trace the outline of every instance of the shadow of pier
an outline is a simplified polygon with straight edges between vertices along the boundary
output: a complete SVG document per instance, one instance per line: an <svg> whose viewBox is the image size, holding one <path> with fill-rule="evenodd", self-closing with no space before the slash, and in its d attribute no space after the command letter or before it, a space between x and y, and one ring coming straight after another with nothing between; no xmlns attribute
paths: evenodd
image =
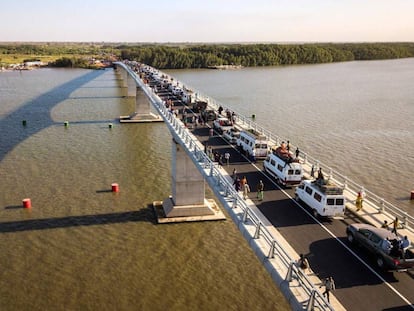
<svg viewBox="0 0 414 311"><path fill-rule="evenodd" d="M157 223L152 206L148 206L137 211L132 211L113 213L100 214L92 215L70 216L58 218L53 218L37 219L6 222L0 223L0 233L7 233L40 230L84 226L88 226L125 223L130 222L136 222L143 221L155 224Z"/></svg>

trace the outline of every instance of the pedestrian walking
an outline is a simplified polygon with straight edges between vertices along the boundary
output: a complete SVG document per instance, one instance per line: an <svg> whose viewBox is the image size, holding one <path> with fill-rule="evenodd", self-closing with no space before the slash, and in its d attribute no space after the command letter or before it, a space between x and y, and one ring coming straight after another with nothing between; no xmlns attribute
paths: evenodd
<svg viewBox="0 0 414 311"><path fill-rule="evenodd" d="M297 147L295 152L296 158L298 158L300 153L300 151L298 147Z"/></svg>
<svg viewBox="0 0 414 311"><path fill-rule="evenodd" d="M335 290L335 284L333 279L330 275L330 277L325 278L323 282L320 286L320 287L325 286L325 291L323 293L324 296L326 296L328 302L330 302L330 300L329 295L331 291Z"/></svg>
<svg viewBox="0 0 414 311"><path fill-rule="evenodd" d="M395 220L392 222L393 228L391 231L393 233L396 235L397 235L397 230L399 226L399 221L398 217L395 217Z"/></svg>
<svg viewBox="0 0 414 311"><path fill-rule="evenodd" d="M287 140L287 144L286 147L287 151L290 151L290 142L291 141Z"/></svg>
<svg viewBox="0 0 414 311"><path fill-rule="evenodd" d="M248 197L248 193L250 192L250 188L247 182L243 185L243 198L245 201Z"/></svg>
<svg viewBox="0 0 414 311"><path fill-rule="evenodd" d="M313 179L315 171L315 166L313 165L312 164L310 175Z"/></svg>
<svg viewBox="0 0 414 311"><path fill-rule="evenodd" d="M264 185L262 180L260 180L257 186L257 197L259 200L263 200L264 194Z"/></svg>
<svg viewBox="0 0 414 311"><path fill-rule="evenodd" d="M355 202L356 210L359 211L363 208L363 199L361 191L360 193L359 191Z"/></svg>
<svg viewBox="0 0 414 311"><path fill-rule="evenodd" d="M224 156L226 161L227 166L229 166L230 153L229 152L225 152Z"/></svg>

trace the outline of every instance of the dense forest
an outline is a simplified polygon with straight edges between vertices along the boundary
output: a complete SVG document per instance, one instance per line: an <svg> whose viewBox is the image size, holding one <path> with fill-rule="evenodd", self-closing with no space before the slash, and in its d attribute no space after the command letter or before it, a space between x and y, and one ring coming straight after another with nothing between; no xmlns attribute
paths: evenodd
<svg viewBox="0 0 414 311"><path fill-rule="evenodd" d="M52 64L56 66L82 66L85 62L81 60L91 56L102 59L116 58L134 60L162 69L205 68L223 65L239 65L247 67L254 66L273 66L282 65L326 63L359 60L372 60L414 57L414 43L332 43L310 44L182 44L113 44L79 43L41 43L36 44L0 44L0 64L3 59L9 59L13 55L30 58L37 57L47 57L53 60Z"/></svg>
<svg viewBox="0 0 414 311"><path fill-rule="evenodd" d="M414 43L362 43L360 44L246 44L212 45L164 46L155 45L131 46L119 46L122 59L136 60L158 68L178 69L183 68L207 68L211 66L226 65L239 65L247 67L254 66L274 66L281 65L325 63L358 60L372 60L414 57Z"/></svg>

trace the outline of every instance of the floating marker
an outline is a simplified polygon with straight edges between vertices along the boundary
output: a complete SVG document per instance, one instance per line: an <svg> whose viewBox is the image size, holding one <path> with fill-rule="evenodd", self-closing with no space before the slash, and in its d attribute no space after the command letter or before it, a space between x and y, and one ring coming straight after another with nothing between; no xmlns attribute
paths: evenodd
<svg viewBox="0 0 414 311"><path fill-rule="evenodd" d="M114 126L113 125L112 123L108 123L110 124L108 125L110 129Z"/></svg>
<svg viewBox="0 0 414 311"><path fill-rule="evenodd" d="M252 114L251 118L254 119L255 119L256 115L254 114Z"/></svg>
<svg viewBox="0 0 414 311"><path fill-rule="evenodd" d="M112 192L119 192L119 187L118 183L113 183L111 184L112 190Z"/></svg>
<svg viewBox="0 0 414 311"><path fill-rule="evenodd" d="M69 122L67 121L65 121L64 124L65 127L68 127L69 126Z"/></svg>
<svg viewBox="0 0 414 311"><path fill-rule="evenodd" d="M27 125L27 121L26 120L22 120L22 125L25 126Z"/></svg>
<svg viewBox="0 0 414 311"><path fill-rule="evenodd" d="M22 200L23 206L25 208L31 208L31 200L30 198L26 198Z"/></svg>

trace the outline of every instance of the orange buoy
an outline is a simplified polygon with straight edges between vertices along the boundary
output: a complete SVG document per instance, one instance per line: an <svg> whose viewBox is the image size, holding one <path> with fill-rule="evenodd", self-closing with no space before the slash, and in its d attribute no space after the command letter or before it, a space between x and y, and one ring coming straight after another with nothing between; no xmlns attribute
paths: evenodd
<svg viewBox="0 0 414 311"><path fill-rule="evenodd" d="M23 206L25 208L31 208L31 200L30 198L26 198L22 200Z"/></svg>
<svg viewBox="0 0 414 311"><path fill-rule="evenodd" d="M119 192L119 187L118 183L112 183L111 187L112 185L112 192Z"/></svg>
<svg viewBox="0 0 414 311"><path fill-rule="evenodd" d="M414 190L412 190L411 193L411 200L414 200Z"/></svg>

